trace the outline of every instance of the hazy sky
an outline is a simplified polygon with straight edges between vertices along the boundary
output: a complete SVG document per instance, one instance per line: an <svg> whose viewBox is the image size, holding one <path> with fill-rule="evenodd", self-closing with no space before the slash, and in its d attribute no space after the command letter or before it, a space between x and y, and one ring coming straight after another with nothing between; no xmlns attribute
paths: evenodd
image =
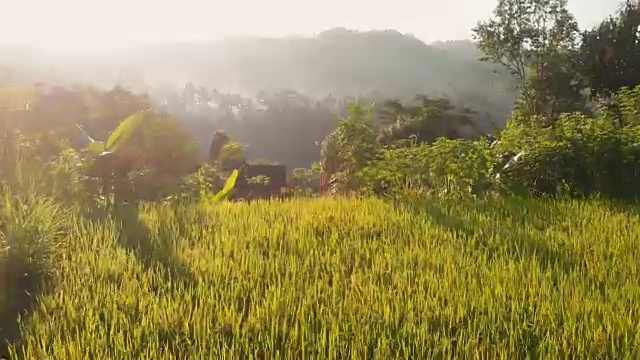
<svg viewBox="0 0 640 360"><path fill-rule="evenodd" d="M166 39L193 39L216 38L232 35L276 35L291 34L308 35L337 26L360 29L395 29L405 33L411 33L426 41L470 38L470 30L478 21L490 16L498 0L324 0L318 1L296 0L173 0L0 0L0 43L29 44L56 53L101 53L128 46L144 41ZM593 26L618 7L622 0L569 0L569 7L582 27Z"/></svg>

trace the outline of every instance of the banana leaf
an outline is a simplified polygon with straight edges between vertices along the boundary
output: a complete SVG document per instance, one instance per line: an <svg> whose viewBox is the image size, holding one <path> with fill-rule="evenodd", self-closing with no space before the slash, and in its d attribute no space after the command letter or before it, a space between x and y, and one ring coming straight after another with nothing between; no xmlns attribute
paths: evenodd
<svg viewBox="0 0 640 360"><path fill-rule="evenodd" d="M214 202L218 202L227 197L234 188L238 177L239 175L239 170L235 168L227 180L222 190L215 195L212 200Z"/></svg>
<svg viewBox="0 0 640 360"><path fill-rule="evenodd" d="M141 111L130 116L120 123L108 138L106 145L106 150L112 152L117 150L126 144L127 140L133 137L138 128L145 122L146 116L153 110L149 109Z"/></svg>
<svg viewBox="0 0 640 360"><path fill-rule="evenodd" d="M100 141L92 141L87 147L88 150L95 154L99 154L98 155L106 151L105 149L106 149L104 142Z"/></svg>

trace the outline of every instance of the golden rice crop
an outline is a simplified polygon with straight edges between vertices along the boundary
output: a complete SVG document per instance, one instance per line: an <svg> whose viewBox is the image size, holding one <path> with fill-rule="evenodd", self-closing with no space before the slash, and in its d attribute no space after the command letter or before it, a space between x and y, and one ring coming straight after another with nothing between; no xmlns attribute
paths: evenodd
<svg viewBox="0 0 640 360"><path fill-rule="evenodd" d="M10 349L13 357L67 359L88 359L265 358L481 358L488 359L543 358L638 358L640 354L640 218L633 208L616 207L601 201L501 200L445 201L426 199L396 206L382 200L337 198L239 204L143 205L122 210L108 217L82 221L80 215L67 216L65 244L34 307L21 318L21 337Z"/></svg>

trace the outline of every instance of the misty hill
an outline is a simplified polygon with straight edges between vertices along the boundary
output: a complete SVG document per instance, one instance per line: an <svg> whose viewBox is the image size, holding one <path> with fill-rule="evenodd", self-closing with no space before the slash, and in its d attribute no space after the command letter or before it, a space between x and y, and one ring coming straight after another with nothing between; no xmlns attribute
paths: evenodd
<svg viewBox="0 0 640 360"><path fill-rule="evenodd" d="M68 84L82 83L105 87L119 84L141 91L155 92L161 89L175 89L190 81L200 86L250 95L263 91L290 89L315 97L321 97L330 94L340 97L374 93L378 96L409 97L418 92L439 96L446 96L458 103L465 104L501 124L510 110L514 96L508 89L508 75L495 73L496 66L479 62L480 53L472 41L441 42L428 45L414 37L392 30L362 32L337 28L325 31L314 37L265 38L255 37L233 38L215 42L179 42L155 44L119 52L107 57L64 58L39 55L22 49L18 58L11 59L11 53L0 51L0 62L13 67L15 77L21 80L40 81Z"/></svg>
<svg viewBox="0 0 640 360"><path fill-rule="evenodd" d="M365 92L376 91L389 93L427 91L449 91L453 88L458 89L472 88L485 91L494 87L503 87L508 78L493 73L494 67L476 60L481 55L472 41L458 41L427 45L411 35L404 35L394 30L382 31L358 32L339 28L326 31L314 37L260 38L236 38L209 44L197 43L162 44L120 53L116 56L122 67L130 67L131 71L144 69L144 78L148 81L160 80L164 83L183 82L188 79L207 86L214 86L235 91L248 91L253 93L263 90L276 90L284 88L291 88L313 96L324 96L329 92L338 96L347 96Z"/></svg>

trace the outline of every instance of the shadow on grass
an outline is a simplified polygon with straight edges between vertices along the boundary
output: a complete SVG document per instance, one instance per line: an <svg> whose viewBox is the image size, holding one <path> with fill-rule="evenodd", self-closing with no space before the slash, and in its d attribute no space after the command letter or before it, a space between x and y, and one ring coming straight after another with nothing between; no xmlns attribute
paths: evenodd
<svg viewBox="0 0 640 360"><path fill-rule="evenodd" d="M640 201L631 201L611 200L606 199L600 200L601 204L606 207L611 211L615 213L622 213L631 216L640 216Z"/></svg>
<svg viewBox="0 0 640 360"><path fill-rule="evenodd" d="M179 235L177 229L175 232L161 226L160 231L156 232L151 230L140 215L139 208L134 204L128 204L119 207L112 212L113 216L120 229L119 244L125 249L135 255L138 262L148 271L152 271L160 276L152 278L151 291L159 295L164 294L171 289L176 286L182 289L189 288L194 289L197 285L197 277L186 263L179 258L175 251L175 245ZM175 329L165 328L156 329L160 348L178 354L186 352L184 338Z"/></svg>
<svg viewBox="0 0 640 360"><path fill-rule="evenodd" d="M553 226L555 232L559 225L566 221L567 217L574 216L573 210L569 211L560 204L548 200L517 198L503 198L497 199L452 201L433 199L403 203L407 210L428 219L438 228L459 234L455 245L476 252L484 252L489 259L506 258L532 260L544 273L548 270L555 274L562 273L568 274L583 269L582 260L573 254L569 244L559 244L548 237L546 231ZM515 333L510 332L508 325L523 315L519 310L505 309L504 315L515 318L498 325L493 332L481 334L480 344L493 344L510 339L518 339L518 348L514 358L539 358L538 351L545 338L544 329L524 327ZM441 358L459 357L455 345L460 333L472 327L470 320L490 316L481 309L472 309L470 314L460 319L455 319L442 315L434 315L429 321L430 327L444 334L446 338L453 339L451 352ZM534 317L533 313L526 313L526 317ZM553 275L554 281L559 281L559 277Z"/></svg>
<svg viewBox="0 0 640 360"><path fill-rule="evenodd" d="M18 349L22 341L19 318L32 311L36 303L36 296L40 294L44 287L45 277L42 272L29 266L23 262L13 258L0 260L0 359L5 358L9 359L9 349L12 344Z"/></svg>
<svg viewBox="0 0 640 360"><path fill-rule="evenodd" d="M188 265L183 262L174 252L176 237L178 234L160 231L160 234L152 234L150 230L141 218L137 205L133 204L126 204L114 210L113 214L117 224L121 225L121 232L119 237L120 245L135 255L137 259L147 270L152 269L160 269L163 274L173 280L179 280L184 282L188 285L196 286L197 278Z"/></svg>
<svg viewBox="0 0 640 360"><path fill-rule="evenodd" d="M544 232L550 227L568 216L553 201L535 200L514 197L497 200L473 200L465 201L465 205L461 206L451 201L432 199L428 201L411 201L401 204L408 210L432 220L438 227L470 239L469 246L474 246L480 251L485 251L492 258L505 255L514 257L535 258L542 268L551 269L558 267L563 271L568 273L580 267L581 263L571 255L570 249L559 246L554 246L553 242L547 241Z"/></svg>

